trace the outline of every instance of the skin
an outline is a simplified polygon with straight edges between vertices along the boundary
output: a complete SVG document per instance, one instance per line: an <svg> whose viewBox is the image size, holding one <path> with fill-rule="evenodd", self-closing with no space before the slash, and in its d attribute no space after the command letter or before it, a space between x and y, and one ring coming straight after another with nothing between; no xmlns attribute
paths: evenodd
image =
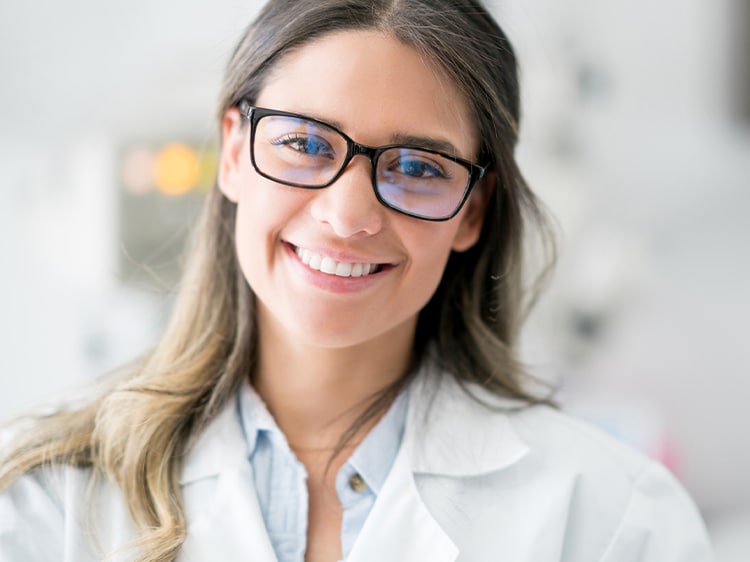
<svg viewBox="0 0 750 562"><path fill-rule="evenodd" d="M308 472L310 497L307 562L341 560L341 509L334 487L335 475L352 449L348 449L324 472L332 448L372 394L400 377L408 367L418 313L434 293L451 251L465 251L478 241L489 189L478 186L459 214L447 222L431 222L415 219L387 209L377 201L370 181L370 162L356 156L341 177L330 187L316 191L284 186L257 175L249 160L249 128L234 108L224 114L219 183L224 194L237 205L236 247L242 272L257 297L260 361L252 382ZM478 144L466 102L454 86L424 60L415 49L376 31L348 31L327 35L286 55L278 62L261 90L256 105L313 116L335 125L358 142L374 147L392 143L396 137L408 135L450 142L461 157L475 161ZM293 247L304 248L341 261L384 264L381 272L352 281L308 269L295 255Z"/></svg>

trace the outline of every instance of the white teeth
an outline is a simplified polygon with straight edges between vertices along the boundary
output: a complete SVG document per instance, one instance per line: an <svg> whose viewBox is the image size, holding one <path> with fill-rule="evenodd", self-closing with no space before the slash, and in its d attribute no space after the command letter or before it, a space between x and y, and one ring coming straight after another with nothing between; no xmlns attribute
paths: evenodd
<svg viewBox="0 0 750 562"><path fill-rule="evenodd" d="M353 264L348 263L344 262L339 262L336 267L335 274L338 276L347 277L351 275Z"/></svg>
<svg viewBox="0 0 750 562"><path fill-rule="evenodd" d="M320 271L324 273L331 274L336 274L337 266L336 268L337 262L329 257L324 257L321 262L320 267Z"/></svg>
<svg viewBox="0 0 750 562"><path fill-rule="evenodd" d="M320 270L321 264L322 259L320 255L311 253L311 255L308 263L309 267L316 270Z"/></svg>
<svg viewBox="0 0 750 562"><path fill-rule="evenodd" d="M343 277L358 277L368 275L377 269L377 264L339 262L329 257L325 257L306 249L295 248L295 252L303 263L312 269L320 271L327 274Z"/></svg>

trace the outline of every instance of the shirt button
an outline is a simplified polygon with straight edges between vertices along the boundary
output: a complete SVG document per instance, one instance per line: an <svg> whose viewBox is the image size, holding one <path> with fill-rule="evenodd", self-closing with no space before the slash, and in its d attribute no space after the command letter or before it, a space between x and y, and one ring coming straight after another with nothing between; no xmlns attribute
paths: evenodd
<svg viewBox="0 0 750 562"><path fill-rule="evenodd" d="M364 492L367 488L367 484L359 473L354 473L349 479L349 485L351 489L355 492L359 493Z"/></svg>

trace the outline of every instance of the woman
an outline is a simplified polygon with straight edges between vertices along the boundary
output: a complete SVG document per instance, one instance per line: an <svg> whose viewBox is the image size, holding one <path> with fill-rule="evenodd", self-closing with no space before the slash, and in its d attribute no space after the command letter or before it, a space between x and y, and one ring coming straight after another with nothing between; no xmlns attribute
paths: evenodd
<svg viewBox="0 0 750 562"><path fill-rule="evenodd" d="M516 65L511 45L485 9L475 0L273 0L246 31L229 64L220 105L222 147L216 188L209 196L171 324L155 351L111 381L96 400L34 422L10 448L0 476L0 557L4 560L246 560L312 561L453 560L698 562L712 559L702 525L690 501L665 471L552 409L529 391L515 355L521 305L521 247L527 227L543 229L541 214L513 159L519 113Z"/></svg>

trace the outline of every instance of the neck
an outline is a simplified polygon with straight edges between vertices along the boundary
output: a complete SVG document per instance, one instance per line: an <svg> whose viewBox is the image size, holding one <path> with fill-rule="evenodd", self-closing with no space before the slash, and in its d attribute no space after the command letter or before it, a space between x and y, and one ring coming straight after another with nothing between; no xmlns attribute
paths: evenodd
<svg viewBox="0 0 750 562"><path fill-rule="evenodd" d="M253 378L255 388L265 402L288 441L296 448L314 450L331 448L337 444L343 434L371 403L373 397L403 376L410 365L415 325L405 325L373 340L350 347L318 347L301 343L282 336L282 330L274 330L269 322L260 322L259 364ZM352 439L357 443L381 417L377 415Z"/></svg>

